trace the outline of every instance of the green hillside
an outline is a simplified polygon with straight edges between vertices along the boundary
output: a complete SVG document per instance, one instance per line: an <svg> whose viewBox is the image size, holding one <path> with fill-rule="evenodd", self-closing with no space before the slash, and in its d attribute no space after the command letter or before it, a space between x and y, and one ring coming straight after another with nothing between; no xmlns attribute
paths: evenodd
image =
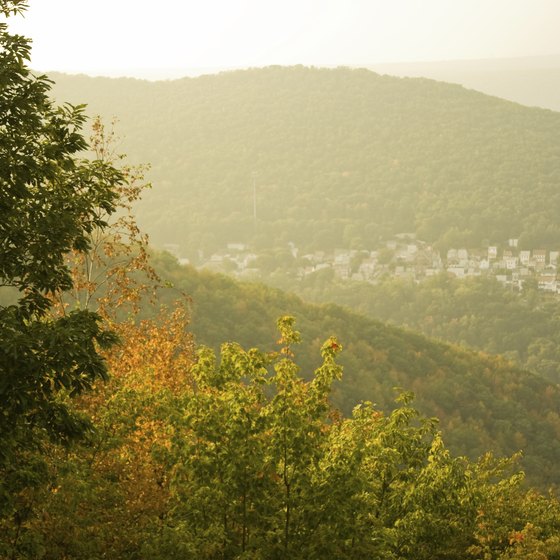
<svg viewBox="0 0 560 560"><path fill-rule="evenodd" d="M419 283L413 281L387 277L376 284L364 282L352 282L337 280L330 270L310 275L301 281L294 282L288 275L275 274L266 278L266 282L295 293L307 301L319 303L334 302L364 315L421 332L428 337L435 338L490 353L503 355L521 367L535 372L554 383L560 383L560 302L555 295L538 290L535 283L527 281L521 293L508 290L494 278L481 277L458 279L443 273Z"/></svg>
<svg viewBox="0 0 560 560"><path fill-rule="evenodd" d="M319 349L326 336L335 334L345 347L340 360L345 369L343 381L335 389L335 404L347 413L361 400L373 401L386 410L393 407L397 387L415 392L417 407L427 415L439 417L446 440L454 452L476 457L488 450L506 456L520 449L524 451L523 465L531 482L542 486L560 482L557 466L560 456L560 415L560 389L533 374L517 369L503 359L490 357L438 342L352 313L334 305L318 306L305 303L297 297L261 285L239 283L224 276L180 266L167 254L156 257L156 266L162 277L176 285L164 296L170 300L182 289L192 297L192 329L197 342L216 347L224 341L236 341L247 347L275 348L276 335L275 326L276 318L285 314L295 315L304 340L296 356L304 372L318 366Z"/></svg>
<svg viewBox="0 0 560 560"><path fill-rule="evenodd" d="M529 108L452 85L425 79L381 76L367 70L299 68L268 67L164 82L56 75L56 99L89 103L89 112L119 117L118 132L123 135L122 148L134 161L151 162L154 188L138 207L138 218L156 245L178 243L183 253L192 257L200 249L211 251L231 241L249 242L258 247L295 242L301 249L331 249L336 246L371 247L384 235L414 230L420 238L441 245L475 246L518 236L523 247L556 246L560 235L557 217L560 211L560 114L546 110ZM257 222L253 221L253 178L256 192Z"/></svg>

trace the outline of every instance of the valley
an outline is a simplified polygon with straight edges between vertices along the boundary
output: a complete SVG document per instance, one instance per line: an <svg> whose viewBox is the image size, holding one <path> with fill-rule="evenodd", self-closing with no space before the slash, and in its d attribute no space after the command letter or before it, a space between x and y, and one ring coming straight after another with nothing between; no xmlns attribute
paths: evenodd
<svg viewBox="0 0 560 560"><path fill-rule="evenodd" d="M560 553L560 309L558 267L560 248L560 114L425 77L397 77L361 68L275 65L159 82L59 74L35 76L28 70L29 42L0 25L0 245L0 558L25 560L242 559L386 558L391 560L557 558ZM0 12L7 18L28 6L26 0L0 0ZM547 95L534 104L555 108ZM507 90L512 80L494 76Z"/></svg>

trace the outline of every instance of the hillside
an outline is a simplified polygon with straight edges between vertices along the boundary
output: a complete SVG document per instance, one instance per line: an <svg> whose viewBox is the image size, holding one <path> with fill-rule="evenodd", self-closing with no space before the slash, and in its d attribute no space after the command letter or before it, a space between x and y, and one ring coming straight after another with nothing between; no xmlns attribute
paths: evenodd
<svg viewBox="0 0 560 560"><path fill-rule="evenodd" d="M422 239L443 247L457 244L474 246L518 236L521 246L556 246L560 235L557 217L560 210L560 114L545 110L529 108L452 85L425 79L381 76L367 70L271 67L163 82L56 75L56 99L89 103L89 112L119 117L118 133L124 137L121 148L135 161L151 163L154 188L137 208L139 220L157 246L177 242L181 254L195 258L200 248L208 253L230 241L249 242L258 247L294 243L302 249L331 249L338 246L371 247L384 235L413 230ZM258 217L254 224L254 201Z"/></svg>
<svg viewBox="0 0 560 560"><path fill-rule="evenodd" d="M519 367L535 372L553 383L560 383L560 302L555 295L538 290L534 281L526 280L522 292L508 290L494 278L484 276L465 279L459 279L443 273L418 283L412 280L386 277L376 283L337 280L328 269L310 275L301 281L296 281L287 274L276 273L263 278L266 283L295 293L307 301L318 303L333 302L370 317L421 332L427 336L493 354L500 354L515 362Z"/></svg>
<svg viewBox="0 0 560 560"><path fill-rule="evenodd" d="M335 333L345 347L340 360L345 369L343 381L335 388L335 403L347 414L360 400L371 400L387 411L393 406L397 387L415 392L417 407L427 415L439 417L446 441L454 452L475 457L490 449L500 455L508 455L520 449L524 451L523 465L531 482L544 486L560 482L557 466L560 455L559 432L560 389L532 374L515 368L502 358L494 358L430 340L422 336L357 315L334 305L318 306L305 303L295 296L257 284L238 283L224 276L180 266L167 254L156 257L156 267L164 279L173 282L175 289L167 290L166 299L172 300L180 289L192 296L192 329L197 342L216 347L224 341L236 341L247 347L255 346L271 350L275 348L277 316L293 314L303 337L302 345L296 350L296 356L305 373L318 366L319 347L327 336Z"/></svg>

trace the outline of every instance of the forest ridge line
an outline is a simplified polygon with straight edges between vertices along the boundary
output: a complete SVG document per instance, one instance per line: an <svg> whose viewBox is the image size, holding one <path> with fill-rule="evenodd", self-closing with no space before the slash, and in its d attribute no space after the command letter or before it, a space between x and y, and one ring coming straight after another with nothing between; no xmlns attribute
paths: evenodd
<svg viewBox="0 0 560 560"><path fill-rule="evenodd" d="M155 186L137 207L139 221L157 247L170 243L180 244L180 254L194 261L200 249L210 255L234 240L260 249L293 242L304 254L334 247L366 248L403 231L412 232L431 245L451 247L484 247L491 240L501 243L517 237L522 247L555 249L560 238L558 181L560 165L560 113L523 106L454 85L426 79L382 76L368 70L271 67L165 82L61 76L54 92L56 98L88 102L90 110L107 118L118 114L122 147L134 161L151 161L150 178ZM257 227L254 218L255 200L258 208Z"/></svg>

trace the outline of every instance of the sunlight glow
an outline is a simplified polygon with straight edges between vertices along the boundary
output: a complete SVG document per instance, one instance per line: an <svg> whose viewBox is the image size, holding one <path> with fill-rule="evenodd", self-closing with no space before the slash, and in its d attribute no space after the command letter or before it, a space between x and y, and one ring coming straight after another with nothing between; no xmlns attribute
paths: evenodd
<svg viewBox="0 0 560 560"><path fill-rule="evenodd" d="M175 69L199 69L262 66L271 64L364 65L387 62L481 58L560 54L560 37L555 26L560 19L560 3L555 0L452 0L287 0L280 2L265 0L171 0L158 7L146 0L31 0L27 16L10 22L12 29L34 39L32 66L41 70L137 75L151 71L169 72Z"/></svg>

